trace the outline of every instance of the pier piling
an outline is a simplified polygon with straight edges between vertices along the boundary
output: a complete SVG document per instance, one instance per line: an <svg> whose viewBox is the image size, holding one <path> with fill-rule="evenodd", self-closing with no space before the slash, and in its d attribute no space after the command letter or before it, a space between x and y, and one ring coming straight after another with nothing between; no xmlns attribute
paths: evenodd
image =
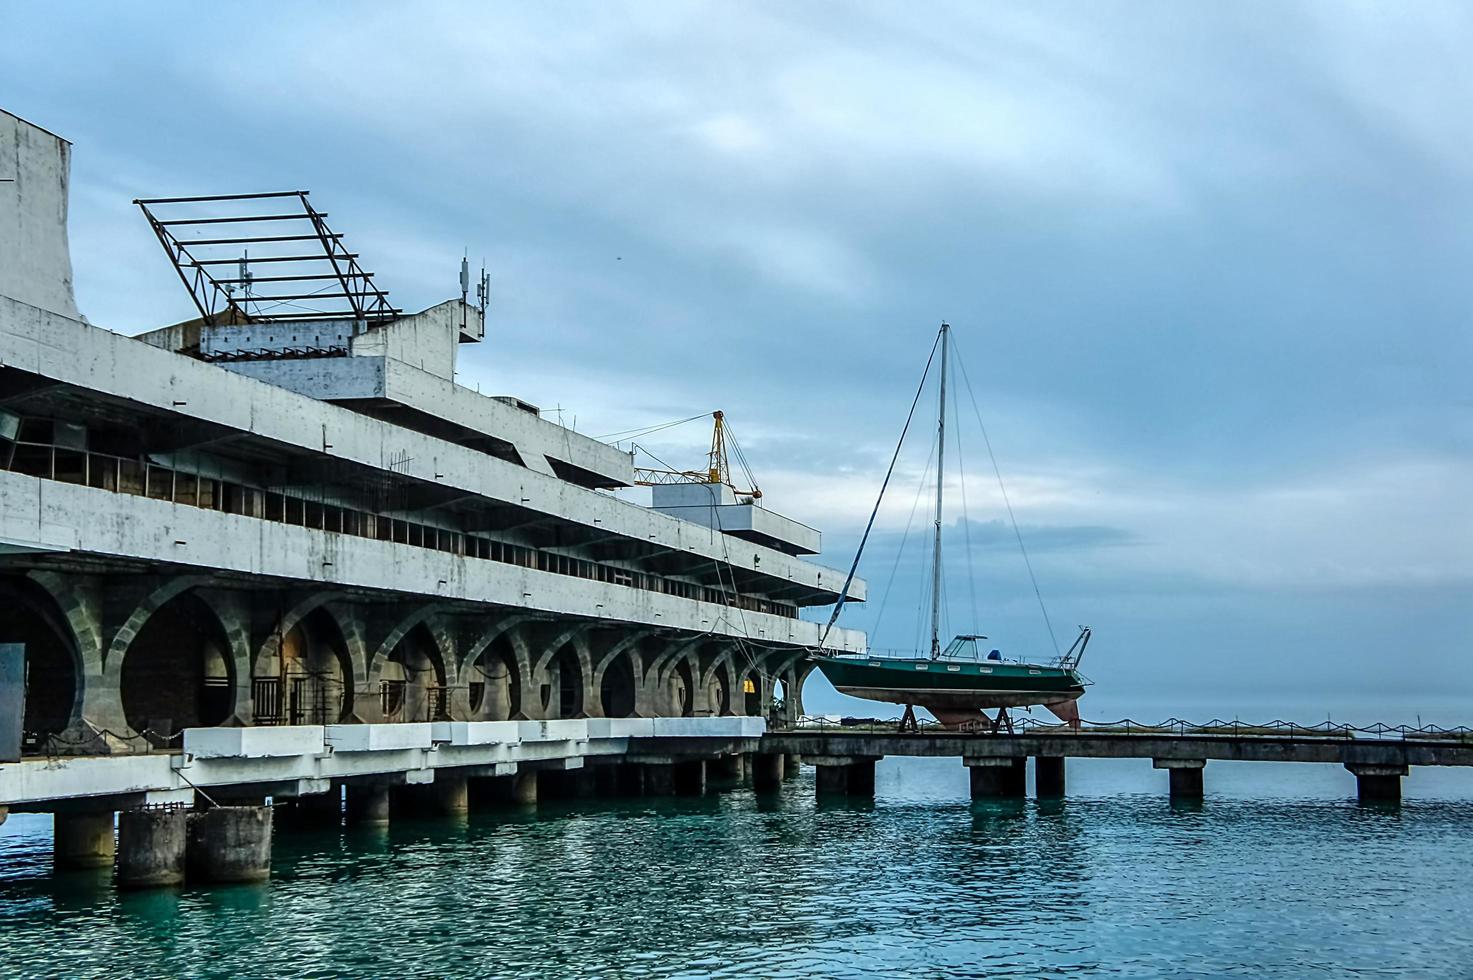
<svg viewBox="0 0 1473 980"><path fill-rule="evenodd" d="M1202 759L1153 759L1153 768L1168 770L1169 779L1169 795L1171 800L1180 802L1201 801L1204 796L1204 772L1206 761Z"/></svg>
<svg viewBox="0 0 1473 980"><path fill-rule="evenodd" d="M1034 772L1035 776L1035 796L1040 799L1053 799L1062 798L1065 794L1065 759L1060 756L1037 756L1035 760Z"/></svg>
<svg viewBox="0 0 1473 980"><path fill-rule="evenodd" d="M1026 757L964 757L963 762L969 770L971 795L974 800L991 799L1020 799L1026 796Z"/></svg>
<svg viewBox="0 0 1473 980"><path fill-rule="evenodd" d="M784 755L776 753L754 753L751 757L752 779L754 788L760 791L776 789L784 779Z"/></svg>
<svg viewBox="0 0 1473 980"><path fill-rule="evenodd" d="M185 882L188 812L182 808L122 810L118 817L117 886L124 889L140 889L177 886Z"/></svg>
<svg viewBox="0 0 1473 980"><path fill-rule="evenodd" d="M1356 776L1358 801L1363 804L1374 803L1399 803L1401 799L1402 778L1408 774L1408 767L1400 765L1347 763L1345 768Z"/></svg>
<svg viewBox="0 0 1473 980"><path fill-rule="evenodd" d="M347 819L350 824L358 826L387 826L390 821L390 793L387 786L379 785L349 785L347 789Z"/></svg>
<svg viewBox="0 0 1473 980"><path fill-rule="evenodd" d="M190 814L187 826L187 872L189 877L202 882L233 883L265 881L270 875L272 808L264 806L220 806Z"/></svg>
<svg viewBox="0 0 1473 980"><path fill-rule="evenodd" d="M114 816L112 810L99 813L56 813L54 820L54 866L59 869L82 869L106 867L113 865L115 851Z"/></svg>

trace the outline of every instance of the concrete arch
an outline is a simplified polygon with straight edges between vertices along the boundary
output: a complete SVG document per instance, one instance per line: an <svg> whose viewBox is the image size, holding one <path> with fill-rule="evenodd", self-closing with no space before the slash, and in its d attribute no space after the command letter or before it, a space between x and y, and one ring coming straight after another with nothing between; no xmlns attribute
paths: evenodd
<svg viewBox="0 0 1473 980"><path fill-rule="evenodd" d="M249 645L238 603L197 588L203 578L191 577L168 582L152 591L134 609L109 648L104 677L107 687L118 694L119 710L127 727L135 731L151 728L161 737L191 726L242 723L238 712L247 707L238 702L242 674L249 662ZM152 636L159 630L170 630L167 637Z"/></svg>
<svg viewBox="0 0 1473 980"><path fill-rule="evenodd" d="M430 721L449 720L453 706L447 696L451 681L453 647L443 624L430 617L419 617L417 622L405 629L393 631L394 643L382 650L383 657L373 675L380 700L378 715L388 721Z"/></svg>
<svg viewBox="0 0 1473 980"><path fill-rule="evenodd" d="M54 572L33 570L25 577L45 591L62 615L75 644L80 663L81 673L84 677L101 677L103 671L104 651L100 613L90 583L82 583Z"/></svg>
<svg viewBox="0 0 1473 980"><path fill-rule="evenodd" d="M47 588L29 576L0 576L0 641L24 643L25 649L25 709L22 723L24 731L48 736L60 735L78 725L81 719L87 682L87 667L74 629L63 606Z"/></svg>
<svg viewBox="0 0 1473 980"><path fill-rule="evenodd" d="M149 619L158 609L186 591L211 584L211 580L204 576L182 576L167 581L147 594L143 600L137 603L123 624L113 635L104 655L104 670L109 677L116 677L128 648Z"/></svg>
<svg viewBox="0 0 1473 980"><path fill-rule="evenodd" d="M377 645L368 664L366 679L371 686L377 684L381 678L384 664L403 638L416 627L429 622L446 609L443 603L431 603L416 608L397 622ZM454 645L447 643L448 633L443 622L426 626L434 638L448 677L452 662L450 655Z"/></svg>
<svg viewBox="0 0 1473 980"><path fill-rule="evenodd" d="M311 593L283 612L268 635L255 652L251 664L252 673L256 670L258 664L264 659L278 654L281 641L298 623L320 608L326 607L347 642L346 630L342 628L342 616L332 609L344 595L339 592L326 590Z"/></svg>
<svg viewBox="0 0 1473 980"><path fill-rule="evenodd" d="M255 724L338 724L355 714L360 668L339 611L319 596L299 604L280 618L275 629L257 651L252 662L250 695Z"/></svg>
<svg viewBox="0 0 1473 980"><path fill-rule="evenodd" d="M521 615L508 615L495 620L488 626L480 630L465 647L456 671L456 681L452 695L455 717L470 719L484 718L489 714L493 720L509 719L520 714L525 656L519 652L511 634L523 623L530 621L532 617ZM503 681L499 675L488 674L485 662L489 653L495 661L503 661L508 673ZM471 697L472 685L480 685L480 700Z"/></svg>
<svg viewBox="0 0 1473 980"><path fill-rule="evenodd" d="M622 636L596 658L588 686L591 696L596 698L600 715L611 717L639 717L650 713L643 687L644 659L640 647L643 640L653 635L653 631L636 631Z"/></svg>

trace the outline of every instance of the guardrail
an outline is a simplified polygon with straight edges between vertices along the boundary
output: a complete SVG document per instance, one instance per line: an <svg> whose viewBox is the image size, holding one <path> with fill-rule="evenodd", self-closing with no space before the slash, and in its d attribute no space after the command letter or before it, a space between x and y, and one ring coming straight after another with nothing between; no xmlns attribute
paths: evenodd
<svg viewBox="0 0 1473 980"><path fill-rule="evenodd" d="M1278 719L1262 723L1215 719L1201 724L1174 717L1158 723L1144 723L1128 718L1115 721L1082 721L1077 729L1063 723L1040 721L1027 717L1013 720L1014 734L1078 736L1100 735L1262 737L1348 739L1423 740L1473 742L1473 728L1459 726L1450 728L1433 725L1414 726L1379 723L1364 725L1327 721L1311 725ZM806 715L790 723L769 726L769 733L900 734L901 719L845 718ZM975 727L948 727L929 719L918 722L916 730L905 733L915 735L994 737L990 721Z"/></svg>

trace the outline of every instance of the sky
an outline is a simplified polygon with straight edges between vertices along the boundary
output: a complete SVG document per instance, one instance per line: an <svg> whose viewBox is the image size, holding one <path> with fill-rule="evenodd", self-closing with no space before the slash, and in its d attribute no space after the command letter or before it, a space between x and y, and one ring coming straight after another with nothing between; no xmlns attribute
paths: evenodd
<svg viewBox="0 0 1473 980"><path fill-rule="evenodd" d="M460 381L489 393L515 393L591 436L724 409L772 509L825 531L824 563L848 567L940 320L950 322L1060 646L1091 624L1084 716L1468 722L1473 685L1473 324L1473 10L1458 3L814 3L275 4L67 7L13 0L1 11L0 105L74 141L71 237L79 306L93 323L128 334L189 317L193 308L131 200L136 197L306 188L401 307L422 309L457 293L460 256L485 263L494 290L485 343L462 351ZM967 492L966 516L947 510L948 626L984 632L1009 655L1048 657L1054 651L968 401L958 405L965 475L948 473L951 500ZM862 567L873 601L843 613L879 647L914 647L924 563L908 520L927 460L921 439L906 449ZM641 441L675 466L697 466L709 434L696 422ZM886 716L813 680L804 694L810 710Z"/></svg>

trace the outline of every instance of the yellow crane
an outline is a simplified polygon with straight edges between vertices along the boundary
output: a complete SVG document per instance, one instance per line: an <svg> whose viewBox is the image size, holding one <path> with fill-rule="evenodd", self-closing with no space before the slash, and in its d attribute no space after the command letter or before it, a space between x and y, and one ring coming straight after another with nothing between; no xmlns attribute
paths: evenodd
<svg viewBox="0 0 1473 980"><path fill-rule="evenodd" d="M755 480L721 410L712 411L713 429L706 470L702 471L635 467L635 484L645 486L666 485L683 483L724 484L738 496L756 500L763 496ZM735 453L748 488L733 484L728 451L728 442Z"/></svg>

